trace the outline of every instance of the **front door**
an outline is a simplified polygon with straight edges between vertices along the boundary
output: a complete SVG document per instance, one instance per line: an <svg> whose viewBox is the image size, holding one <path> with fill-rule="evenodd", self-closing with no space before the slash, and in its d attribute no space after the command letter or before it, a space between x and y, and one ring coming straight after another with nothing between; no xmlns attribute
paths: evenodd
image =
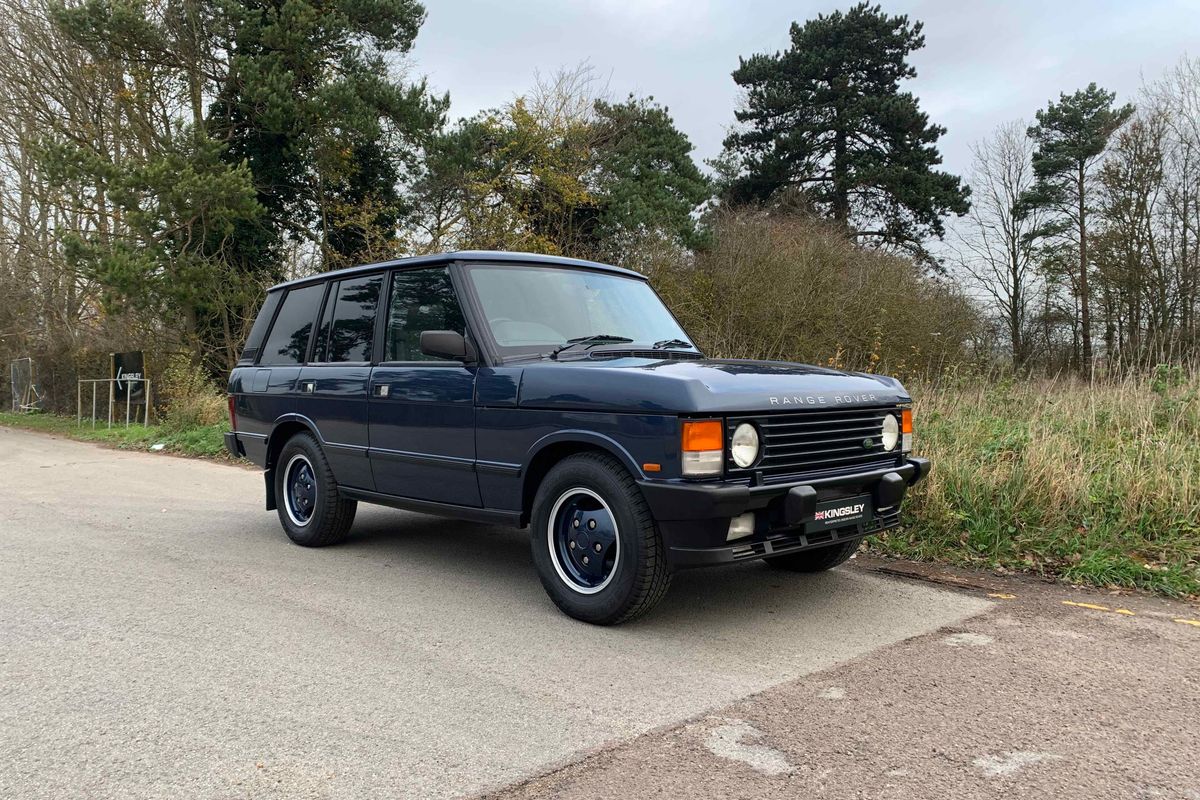
<svg viewBox="0 0 1200 800"><path fill-rule="evenodd" d="M446 267L394 271L391 277L381 361L372 371L369 404L370 430L370 458L376 490L394 496L477 507L481 504L475 469L474 402L475 367L429 357L420 352L420 333L425 330L455 330L465 334L465 321Z"/></svg>

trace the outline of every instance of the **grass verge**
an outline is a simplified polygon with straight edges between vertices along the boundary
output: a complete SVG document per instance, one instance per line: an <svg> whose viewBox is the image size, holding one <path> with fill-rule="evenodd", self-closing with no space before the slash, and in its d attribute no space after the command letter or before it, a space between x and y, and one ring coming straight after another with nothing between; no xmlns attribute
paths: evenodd
<svg viewBox="0 0 1200 800"><path fill-rule="evenodd" d="M1032 572L1083 584L1144 589L1174 596L1200 596L1200 375L1162 369L1151 379L1092 384L1071 380L986 383L916 388L914 409L917 451L933 460L931 476L914 490L905 511L905 526L872 539L875 551L910 559Z"/></svg>
<svg viewBox="0 0 1200 800"><path fill-rule="evenodd" d="M127 427L115 424L109 429L101 422L94 427L88 422L78 425L75 418L49 414L0 412L0 425L51 433L74 439L97 442L122 449L150 451L153 446L162 444L161 450L181 455L231 461L224 447L223 433L228 428L223 424L189 427L132 424Z"/></svg>

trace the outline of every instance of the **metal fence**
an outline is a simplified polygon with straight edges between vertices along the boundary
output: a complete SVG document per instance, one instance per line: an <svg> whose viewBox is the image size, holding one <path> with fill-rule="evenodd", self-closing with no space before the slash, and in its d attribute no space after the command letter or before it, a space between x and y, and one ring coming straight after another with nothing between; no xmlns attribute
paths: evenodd
<svg viewBox="0 0 1200 800"><path fill-rule="evenodd" d="M114 409L118 403L117 396L118 384L130 384L139 383L143 384L143 407L137 416L142 417L142 424L149 425L150 397L150 381L146 378L121 377L105 379L79 379L77 386L77 424L82 424L84 384L91 384L91 413L90 417L93 429L97 423L99 384L106 384L107 426L111 428L114 423ZM126 399L124 403L124 425L128 426L139 419L131 413L134 406L139 405ZM132 387L128 387L128 391L124 393L127 399L132 395Z"/></svg>
<svg viewBox="0 0 1200 800"><path fill-rule="evenodd" d="M12 394L12 412L28 412L42 408L42 395L35 381L33 363L31 358L26 357L10 361L10 382Z"/></svg>

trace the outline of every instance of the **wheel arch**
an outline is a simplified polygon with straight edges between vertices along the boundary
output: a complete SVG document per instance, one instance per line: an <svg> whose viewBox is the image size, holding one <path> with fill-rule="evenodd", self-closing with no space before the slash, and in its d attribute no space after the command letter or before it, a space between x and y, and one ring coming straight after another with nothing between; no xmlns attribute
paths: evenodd
<svg viewBox="0 0 1200 800"><path fill-rule="evenodd" d="M527 525L532 515L533 501L539 486L552 468L566 458L583 452L600 452L614 457L636 481L645 476L629 452L613 439L593 432L572 430L557 432L542 438L529 451L522 471L521 498L521 525Z"/></svg>
<svg viewBox="0 0 1200 800"><path fill-rule="evenodd" d="M323 441L315 424L309 418L296 414L288 414L277 419L267 440L265 463L266 510L274 510L278 507L275 489L275 471L279 455L286 443L298 433L310 433L320 445Z"/></svg>

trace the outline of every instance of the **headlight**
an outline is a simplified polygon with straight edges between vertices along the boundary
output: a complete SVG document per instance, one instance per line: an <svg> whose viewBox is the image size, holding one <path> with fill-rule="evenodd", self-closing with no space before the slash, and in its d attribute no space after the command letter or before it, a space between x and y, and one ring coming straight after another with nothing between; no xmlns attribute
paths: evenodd
<svg viewBox="0 0 1200 800"><path fill-rule="evenodd" d="M896 417L891 414L886 414L883 420L882 431L882 443L885 451L893 451L896 447L900 438L900 424Z"/></svg>
<svg viewBox="0 0 1200 800"><path fill-rule="evenodd" d="M754 426L749 423L741 423L734 431L731 442L731 458L739 468L747 468L754 464L759 454L759 437Z"/></svg>

